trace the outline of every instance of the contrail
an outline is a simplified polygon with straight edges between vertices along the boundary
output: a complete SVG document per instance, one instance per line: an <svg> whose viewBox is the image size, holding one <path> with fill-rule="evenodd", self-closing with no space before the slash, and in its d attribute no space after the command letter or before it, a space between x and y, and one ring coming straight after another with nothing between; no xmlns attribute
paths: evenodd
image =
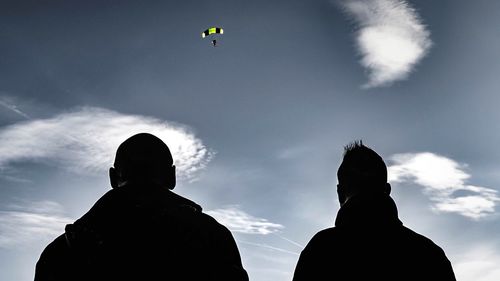
<svg viewBox="0 0 500 281"><path fill-rule="evenodd" d="M31 119L31 117L22 111L18 109L16 105L10 104L0 99L0 105L8 109L25 118L26 119Z"/></svg>
<svg viewBox="0 0 500 281"><path fill-rule="evenodd" d="M244 241L238 240L238 243L245 244L258 247L264 248L276 251L294 255L298 256L301 254L296 252L295 252L272 246L266 244L256 243Z"/></svg>
<svg viewBox="0 0 500 281"><path fill-rule="evenodd" d="M278 234L274 233L272 233L281 239L290 243L298 247L302 250L304 247L304 246L292 240Z"/></svg>

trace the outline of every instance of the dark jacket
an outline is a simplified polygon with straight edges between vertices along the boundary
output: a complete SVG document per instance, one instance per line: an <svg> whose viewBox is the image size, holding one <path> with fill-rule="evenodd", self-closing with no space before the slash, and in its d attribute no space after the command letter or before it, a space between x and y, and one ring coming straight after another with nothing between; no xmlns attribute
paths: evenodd
<svg viewBox="0 0 500 281"><path fill-rule="evenodd" d="M47 246L37 263L34 281L119 280L248 280L247 273L243 268L237 246L230 231L211 217L203 213L201 207L193 202L165 189L153 188L146 193L137 186L127 186L111 190L98 200L94 206L81 218L72 224L67 225L64 233Z"/></svg>
<svg viewBox="0 0 500 281"><path fill-rule="evenodd" d="M405 227L399 219L395 203L389 196L381 194L370 196L357 196L350 199L342 206L337 215L335 227L321 231L314 236L302 252L295 270L293 281L336 280L428 280L451 281L455 279L452 267L443 250L429 239Z"/></svg>

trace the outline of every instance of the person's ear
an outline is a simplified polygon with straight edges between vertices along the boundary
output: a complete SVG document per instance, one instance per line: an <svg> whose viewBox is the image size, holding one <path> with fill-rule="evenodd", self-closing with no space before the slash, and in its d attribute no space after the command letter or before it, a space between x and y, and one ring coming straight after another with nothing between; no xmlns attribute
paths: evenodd
<svg viewBox="0 0 500 281"><path fill-rule="evenodd" d="M110 167L109 172L110 183L112 188L116 188L120 185L118 183L119 181L119 176L117 171L114 167Z"/></svg>
<svg viewBox="0 0 500 281"><path fill-rule="evenodd" d="M391 185L388 183L386 183L384 187L384 193L388 195L390 195L391 191Z"/></svg>
<svg viewBox="0 0 500 281"><path fill-rule="evenodd" d="M168 171L168 179L167 186L169 190L173 190L175 188L176 184L176 169L175 165L172 165Z"/></svg>

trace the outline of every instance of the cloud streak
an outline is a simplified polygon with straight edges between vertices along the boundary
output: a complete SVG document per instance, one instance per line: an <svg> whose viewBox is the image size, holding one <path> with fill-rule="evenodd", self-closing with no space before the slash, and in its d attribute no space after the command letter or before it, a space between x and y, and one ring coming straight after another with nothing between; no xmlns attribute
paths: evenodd
<svg viewBox="0 0 500 281"><path fill-rule="evenodd" d="M339 0L340 5L346 13L353 21L357 29L355 35L356 46L361 57L360 63L368 71L369 81L362 87L369 88L389 85L395 81L405 79L417 64L428 52L432 44L430 37L430 33L423 24L416 11L405 0Z"/></svg>
<svg viewBox="0 0 500 281"><path fill-rule="evenodd" d="M140 115L128 115L105 109L92 107L84 107L46 119L34 119L14 124L0 129L0 168L5 168L14 163L26 161L51 164L60 167L79 173L93 174L105 172L112 164L114 160L114 153L121 142L136 133L145 132L151 133L162 139L169 147L173 155L177 169L180 178L192 180L196 172L204 168L213 155L203 144L186 126Z"/></svg>
<svg viewBox="0 0 500 281"><path fill-rule="evenodd" d="M249 245L266 249L283 253L290 254L295 256L299 256L300 254L300 253L292 251L273 246L263 243L257 243L239 240L238 239L238 243Z"/></svg>
<svg viewBox="0 0 500 281"><path fill-rule="evenodd" d="M21 246L25 246L31 243L38 243L42 240L50 240L64 232L64 226L74 220L63 215L62 207L58 203L50 201L39 201L24 205L12 205L6 210L0 210L0 248L15 248Z"/></svg>
<svg viewBox="0 0 500 281"><path fill-rule="evenodd" d="M6 102L6 97L0 97L0 106L1 106L9 110L26 119L30 119L30 116L24 112L20 110L17 106L7 101Z"/></svg>
<svg viewBox="0 0 500 281"><path fill-rule="evenodd" d="M270 234L275 233L284 228L284 226L280 224L273 223L263 218L258 218L251 215L241 210L236 206L229 206L231 207L206 211L206 213L212 216L220 223L228 227L232 231L240 233L249 234L253 234L266 235Z"/></svg>
<svg viewBox="0 0 500 281"><path fill-rule="evenodd" d="M486 217L495 213L495 206L500 200L497 190L485 187L471 185L466 182L471 176L464 170L465 166L453 160L443 156L428 152L418 153L396 154L389 158L393 164L388 167L389 179L390 182L412 182L424 187L426 192L430 197L433 202L433 210L440 212L445 212L456 213L472 219L480 219Z"/></svg>
<svg viewBox="0 0 500 281"><path fill-rule="evenodd" d="M494 245L480 245L462 254L454 265L454 270L458 280L469 281L493 281L500 280L500 267L498 266L500 263L500 254L496 251Z"/></svg>

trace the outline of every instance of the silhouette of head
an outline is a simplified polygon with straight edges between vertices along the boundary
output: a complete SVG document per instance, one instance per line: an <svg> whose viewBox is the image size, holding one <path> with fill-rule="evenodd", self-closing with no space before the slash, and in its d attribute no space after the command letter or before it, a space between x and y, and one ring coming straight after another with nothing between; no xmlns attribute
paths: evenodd
<svg viewBox="0 0 500 281"><path fill-rule="evenodd" d="M338 182L337 191L339 196L339 200L342 205L350 198L359 194L371 195L383 193L390 194L391 187L387 181L387 168L383 160L375 151L364 145L361 140L349 144L344 147L344 153L343 160L337 172Z"/></svg>
<svg viewBox="0 0 500 281"><path fill-rule="evenodd" d="M175 174L175 168L172 156L168 147L162 140L152 134L144 133L139 133L127 139L118 147L115 158L114 166L109 171L111 184L113 188L120 187L128 183L132 183L152 184L170 189L174 188L176 183Z"/></svg>

